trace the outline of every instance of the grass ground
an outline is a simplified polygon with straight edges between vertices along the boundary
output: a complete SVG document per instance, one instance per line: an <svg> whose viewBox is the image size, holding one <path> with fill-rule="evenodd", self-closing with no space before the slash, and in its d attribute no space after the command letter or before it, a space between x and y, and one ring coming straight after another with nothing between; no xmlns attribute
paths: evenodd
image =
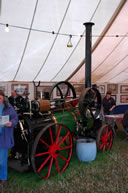
<svg viewBox="0 0 128 193"><path fill-rule="evenodd" d="M12 169L9 169L8 180L5 185L4 192L9 193L128 193L128 140L124 142L126 135L122 129L117 132L112 149L108 152L102 153L97 153L96 160L90 163L80 162L77 158L76 153L74 148L73 156L70 163L68 168L61 174L54 176L47 180L41 179L41 180L37 177L35 173L19 173Z"/></svg>

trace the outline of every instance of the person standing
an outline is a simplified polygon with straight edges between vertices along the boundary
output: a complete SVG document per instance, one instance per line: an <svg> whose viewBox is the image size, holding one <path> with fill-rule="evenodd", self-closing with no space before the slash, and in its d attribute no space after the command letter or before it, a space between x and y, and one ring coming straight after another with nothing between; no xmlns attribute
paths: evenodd
<svg viewBox="0 0 128 193"><path fill-rule="evenodd" d="M11 95L8 99L9 103L15 108L16 106L18 108L20 106L22 106L20 105L24 103L24 99L21 95L17 94L16 90L12 90L11 93Z"/></svg>
<svg viewBox="0 0 128 193"><path fill-rule="evenodd" d="M111 97L111 91L107 91L106 95L103 99L103 107L104 115L109 115L113 114L113 110L116 106L115 100Z"/></svg>
<svg viewBox="0 0 128 193"><path fill-rule="evenodd" d="M8 117L8 118L4 125L1 125L0 123L0 186L2 190L4 182L7 180L7 167L8 153L8 149L12 148L14 145L14 141L13 130L16 125L17 125L18 121L18 117L17 113L14 109L11 104L8 103L5 99L5 95L3 90L0 90L0 117L4 116Z"/></svg>

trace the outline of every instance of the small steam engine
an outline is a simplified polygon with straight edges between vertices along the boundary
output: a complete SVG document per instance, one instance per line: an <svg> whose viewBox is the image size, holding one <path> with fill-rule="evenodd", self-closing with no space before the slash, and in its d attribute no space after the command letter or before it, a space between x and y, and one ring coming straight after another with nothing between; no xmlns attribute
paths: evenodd
<svg viewBox="0 0 128 193"><path fill-rule="evenodd" d="M82 136L86 137L90 137L96 139L97 143L97 151L103 150L101 151L109 150L112 145L113 137L114 137L112 128L106 125L102 126L101 115L101 96L98 90L93 88L88 88L84 89L79 99L76 97L76 93L74 87L68 82L63 81L59 82L52 86L47 96L40 100L36 99L37 100L30 101L27 94L24 104L19 104L17 110L19 118L18 124L14 131L15 141L15 145L11 151L11 156L9 159L9 166L16 169L20 171L26 171L32 169L39 177L44 178L48 178L56 173L60 173L64 171L67 167L70 161L72 153L73 146L73 142L75 142L75 139ZM55 98L53 96L54 91L59 93L59 97ZM68 97L70 92L70 98Z"/></svg>
<svg viewBox="0 0 128 193"><path fill-rule="evenodd" d="M49 92L49 96L45 97L42 101L37 99L33 101L29 101L27 94L24 104L19 104L17 111L19 114L19 122L16 128L14 133L15 137L15 146L12 150L12 155L9 161L9 166L22 171L33 169L38 176L42 178L48 178L56 173L60 173L64 171L67 167L70 161L72 153L74 139L81 136L94 138L97 143L97 151L101 151L110 150L114 137L114 133L112 127L105 125L102 126L101 115L101 96L98 90L91 87L91 28L94 24L89 22L84 24L86 27L86 53L85 86L87 88L83 89L83 90L79 99L76 97L76 93L74 87L68 82L61 81L52 86ZM60 97L53 98L54 92L58 93Z"/></svg>

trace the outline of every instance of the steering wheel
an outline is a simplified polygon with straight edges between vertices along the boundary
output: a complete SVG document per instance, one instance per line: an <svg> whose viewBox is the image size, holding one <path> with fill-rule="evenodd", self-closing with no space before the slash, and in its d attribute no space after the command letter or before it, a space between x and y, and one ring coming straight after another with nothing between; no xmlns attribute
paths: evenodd
<svg viewBox="0 0 128 193"><path fill-rule="evenodd" d="M80 97L79 104L79 110L83 120L88 120L93 119L93 120L97 119L100 113L101 109L101 101L102 101L100 92L95 88L88 88L84 89Z"/></svg>
<svg viewBox="0 0 128 193"><path fill-rule="evenodd" d="M61 82L56 83L50 88L49 92L49 96L51 99L54 90L56 90L57 95L57 99L60 98L61 99L65 99L69 96L73 97L71 98L76 98L76 93L74 88L69 82L63 81L59 81Z"/></svg>

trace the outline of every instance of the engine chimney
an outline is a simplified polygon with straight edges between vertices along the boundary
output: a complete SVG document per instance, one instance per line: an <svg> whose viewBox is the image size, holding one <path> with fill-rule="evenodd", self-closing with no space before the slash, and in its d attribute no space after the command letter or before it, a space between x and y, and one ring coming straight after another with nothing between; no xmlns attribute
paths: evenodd
<svg viewBox="0 0 128 193"><path fill-rule="evenodd" d="M92 38L92 27L94 24L95 23L88 22L83 24L84 25L85 25L86 36L85 39L85 88L87 88L91 87L91 46L92 40L91 42Z"/></svg>

